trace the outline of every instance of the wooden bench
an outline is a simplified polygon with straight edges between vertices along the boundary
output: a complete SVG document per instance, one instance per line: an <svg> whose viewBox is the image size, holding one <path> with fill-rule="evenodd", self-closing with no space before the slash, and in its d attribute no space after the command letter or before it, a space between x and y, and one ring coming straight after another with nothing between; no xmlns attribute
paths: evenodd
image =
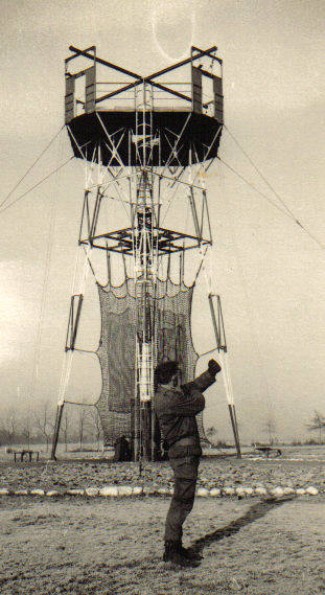
<svg viewBox="0 0 325 595"><path fill-rule="evenodd" d="M21 462L25 461L25 456L28 457L28 461L31 462L34 454L35 456L36 461L39 461L39 451L35 451L26 449L25 450L19 451L13 451L14 457L14 461L17 462L17 457L19 457Z"/></svg>

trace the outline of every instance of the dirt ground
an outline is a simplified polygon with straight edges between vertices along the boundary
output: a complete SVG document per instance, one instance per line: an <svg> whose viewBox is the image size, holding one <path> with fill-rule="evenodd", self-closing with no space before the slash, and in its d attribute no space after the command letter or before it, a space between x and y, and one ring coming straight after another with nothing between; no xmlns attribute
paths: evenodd
<svg viewBox="0 0 325 595"><path fill-rule="evenodd" d="M185 542L204 556L198 568L178 570L162 562L163 523L170 499L151 497L123 500L74 497L43 499L28 497L9 497L0 499L2 536L2 551L0 565L0 592L4 595L26 595L36 592L42 595L60 594L83 595L94 594L117 595L172 595L213 593L222 595L235 592L251 595L279 595L300 593L311 595L325 593L325 581L323 572L325 521L323 498L296 498L279 501L261 501L256 498L243 500L229 499L198 499L186 525Z"/></svg>

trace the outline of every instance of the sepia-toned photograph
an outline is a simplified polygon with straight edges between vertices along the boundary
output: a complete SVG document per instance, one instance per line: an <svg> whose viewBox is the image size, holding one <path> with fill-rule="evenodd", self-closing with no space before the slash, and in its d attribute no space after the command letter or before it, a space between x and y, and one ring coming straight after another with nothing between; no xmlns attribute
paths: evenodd
<svg viewBox="0 0 325 595"><path fill-rule="evenodd" d="M225 595L236 592L248 595L320 595L325 593L324 553L325 531L325 308L324 97L325 3L317 0L0 0L1 83L0 88L0 363L0 595Z"/></svg>

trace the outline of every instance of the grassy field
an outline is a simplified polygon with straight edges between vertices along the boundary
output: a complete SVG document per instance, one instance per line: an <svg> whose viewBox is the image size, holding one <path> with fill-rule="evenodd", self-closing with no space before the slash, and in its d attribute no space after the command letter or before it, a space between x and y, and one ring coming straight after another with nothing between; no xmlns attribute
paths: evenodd
<svg viewBox="0 0 325 595"><path fill-rule="evenodd" d="M118 595L185 595L213 593L223 595L237 591L247 595L323 594L325 590L323 568L325 527L324 506L325 482L324 473L325 447L286 449L282 456L275 459L210 456L202 459L199 485L205 487L250 486L317 487L319 495L275 499L251 497L198 498L185 527L185 544L199 550L203 557L199 567L180 571L162 562L164 520L171 497L146 496L126 498L77 497L0 496L2 539L2 553L0 563L0 592L4 595L38 593L42 595L60 594L83 595L95 594ZM167 463L146 464L140 478L138 465L131 463L114 464L111 459L80 453L51 464L43 458L37 463L13 463L12 454L1 452L0 487L8 490L41 488L45 490L54 489L63 494L70 488L102 487L108 485L172 486L172 474Z"/></svg>
<svg viewBox="0 0 325 595"><path fill-rule="evenodd" d="M256 499L244 500L198 499L186 526L185 543L199 550L203 557L199 567L180 571L161 561L163 526L169 500L160 498L114 500L72 498L44 500L15 497L1 502L2 552L0 564L0 590L3 595L38 593L42 595L57 594L86 595L90 594L123 595L170 595L214 593L222 595L239 591L248 595L320 594L325 592L323 568L324 548L324 503L319 499L296 498L275 502L262 502Z"/></svg>

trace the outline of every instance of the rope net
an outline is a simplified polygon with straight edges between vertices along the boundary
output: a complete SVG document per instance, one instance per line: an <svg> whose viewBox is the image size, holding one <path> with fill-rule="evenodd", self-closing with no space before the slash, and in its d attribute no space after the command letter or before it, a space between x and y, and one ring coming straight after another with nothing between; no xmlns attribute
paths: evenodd
<svg viewBox="0 0 325 595"><path fill-rule="evenodd" d="M102 379L102 391L96 404L103 428L105 445L113 444L115 440L123 435L131 439L131 410L136 394L136 332L137 324L135 279L127 278L120 286L113 286L110 281L105 287L97 283L101 314L101 334L97 354L100 363ZM150 315L154 340L155 363L170 360L178 361L184 383L193 379L198 357L193 345L190 326L193 291L194 286L187 286L182 282L177 284L169 278L163 280L158 279L155 284L154 295L150 296ZM206 440L203 425L203 413L197 417L201 438Z"/></svg>

